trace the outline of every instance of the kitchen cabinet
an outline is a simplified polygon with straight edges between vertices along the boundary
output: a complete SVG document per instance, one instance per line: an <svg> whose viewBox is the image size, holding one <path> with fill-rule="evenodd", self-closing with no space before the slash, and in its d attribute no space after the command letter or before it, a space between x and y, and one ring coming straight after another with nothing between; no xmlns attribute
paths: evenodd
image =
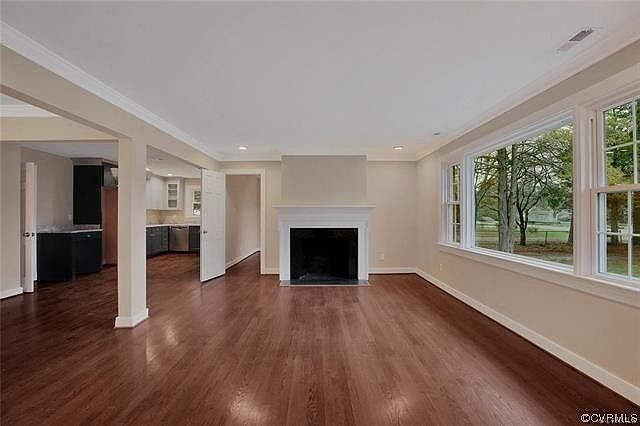
<svg viewBox="0 0 640 426"><path fill-rule="evenodd" d="M165 181L162 177L154 175L150 175L147 181L146 189L147 207L149 209L156 210L160 210L165 209L166 202L165 187Z"/></svg>
<svg viewBox="0 0 640 426"><path fill-rule="evenodd" d="M183 208L184 204L184 183L182 178L165 178L152 174L147 178L146 191L146 201L147 209L154 210L179 210Z"/></svg>
<svg viewBox="0 0 640 426"><path fill-rule="evenodd" d="M157 254L169 251L169 226L154 226L152 227L147 227L146 232L146 240L147 256L151 256Z"/></svg>
<svg viewBox="0 0 640 426"><path fill-rule="evenodd" d="M117 167L113 164L102 162L96 164L74 164L73 169L73 223L77 225L96 225L102 223L102 202L101 198L102 188L117 188L116 180L111 169Z"/></svg>
<svg viewBox="0 0 640 426"><path fill-rule="evenodd" d="M175 210L183 208L183 200L182 179L168 179L166 182L166 208L169 210Z"/></svg>
<svg viewBox="0 0 640 426"><path fill-rule="evenodd" d="M46 232L37 234L37 273L39 281L70 281L78 274L99 272L102 268L102 231L87 231L85 232Z"/></svg>
<svg viewBox="0 0 640 426"><path fill-rule="evenodd" d="M104 173L103 166L91 165L74 165L73 170L73 224L101 224L102 219L101 210L101 191L104 181Z"/></svg>
<svg viewBox="0 0 640 426"><path fill-rule="evenodd" d="M71 233L74 269L75 274L81 274L99 272L102 268L102 232L84 232L80 233Z"/></svg>

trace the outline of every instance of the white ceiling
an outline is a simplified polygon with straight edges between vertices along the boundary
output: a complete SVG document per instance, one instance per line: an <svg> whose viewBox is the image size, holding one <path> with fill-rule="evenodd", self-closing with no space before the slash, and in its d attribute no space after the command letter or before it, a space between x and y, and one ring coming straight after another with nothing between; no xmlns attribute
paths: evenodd
<svg viewBox="0 0 640 426"><path fill-rule="evenodd" d="M192 178L201 178L201 169L190 164L178 158L164 152L148 146L147 149L147 167L149 171L157 175L164 176L170 176Z"/></svg>
<svg viewBox="0 0 640 426"><path fill-rule="evenodd" d="M25 103L21 101L10 96L6 95L0 93L0 105L26 105Z"/></svg>
<svg viewBox="0 0 640 426"><path fill-rule="evenodd" d="M223 159L268 158L282 154L368 154L372 157L397 158L415 157L432 149L542 89L553 80L564 77L639 36L640 2L482 3L282 3L91 2L46 3L4 1L2 20L221 154ZM571 51L557 54L556 50L580 29L591 25L600 29ZM406 151L392 151L392 145L407 145ZM238 145L248 145L248 151L238 152Z"/></svg>
<svg viewBox="0 0 640 426"><path fill-rule="evenodd" d="M55 117L56 115L52 113L31 105L9 96L0 93L0 117Z"/></svg>

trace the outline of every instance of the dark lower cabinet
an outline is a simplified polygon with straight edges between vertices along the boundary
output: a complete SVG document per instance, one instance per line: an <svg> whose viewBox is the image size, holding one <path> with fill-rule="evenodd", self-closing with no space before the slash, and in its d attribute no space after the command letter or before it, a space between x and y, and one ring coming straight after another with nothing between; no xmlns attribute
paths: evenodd
<svg viewBox="0 0 640 426"><path fill-rule="evenodd" d="M102 240L100 231L89 231L91 232L67 233L39 233L37 237L37 275L38 281L70 281L78 274L94 273L102 270Z"/></svg>
<svg viewBox="0 0 640 426"><path fill-rule="evenodd" d="M153 227L147 227L146 232L146 240L147 256L150 256L169 251L169 226L161 226Z"/></svg>
<svg viewBox="0 0 640 426"><path fill-rule="evenodd" d="M76 274L81 274L99 272L102 268L102 232L83 232L81 233L72 233L72 238L73 254L74 270Z"/></svg>
<svg viewBox="0 0 640 426"><path fill-rule="evenodd" d="M189 251L196 252L200 251L200 226L189 226Z"/></svg>

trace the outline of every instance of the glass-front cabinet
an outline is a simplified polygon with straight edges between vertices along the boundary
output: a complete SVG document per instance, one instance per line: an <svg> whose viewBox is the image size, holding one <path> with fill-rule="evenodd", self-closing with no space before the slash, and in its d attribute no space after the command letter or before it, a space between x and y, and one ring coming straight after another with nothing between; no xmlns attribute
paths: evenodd
<svg viewBox="0 0 640 426"><path fill-rule="evenodd" d="M166 180L166 209L177 209L181 208L180 204L181 196L180 184L180 180L177 179L173 180Z"/></svg>

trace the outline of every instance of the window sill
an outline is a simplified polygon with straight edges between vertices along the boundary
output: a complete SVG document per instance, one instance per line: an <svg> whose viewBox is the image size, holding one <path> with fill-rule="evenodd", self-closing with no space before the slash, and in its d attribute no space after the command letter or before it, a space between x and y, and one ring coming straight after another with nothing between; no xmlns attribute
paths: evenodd
<svg viewBox="0 0 640 426"><path fill-rule="evenodd" d="M438 244L440 251L490 265L524 275L593 295L634 307L640 308L640 289L629 285L610 281L603 277L576 275L571 268L528 259L503 255L486 250L476 249L464 249L458 246L442 242Z"/></svg>

